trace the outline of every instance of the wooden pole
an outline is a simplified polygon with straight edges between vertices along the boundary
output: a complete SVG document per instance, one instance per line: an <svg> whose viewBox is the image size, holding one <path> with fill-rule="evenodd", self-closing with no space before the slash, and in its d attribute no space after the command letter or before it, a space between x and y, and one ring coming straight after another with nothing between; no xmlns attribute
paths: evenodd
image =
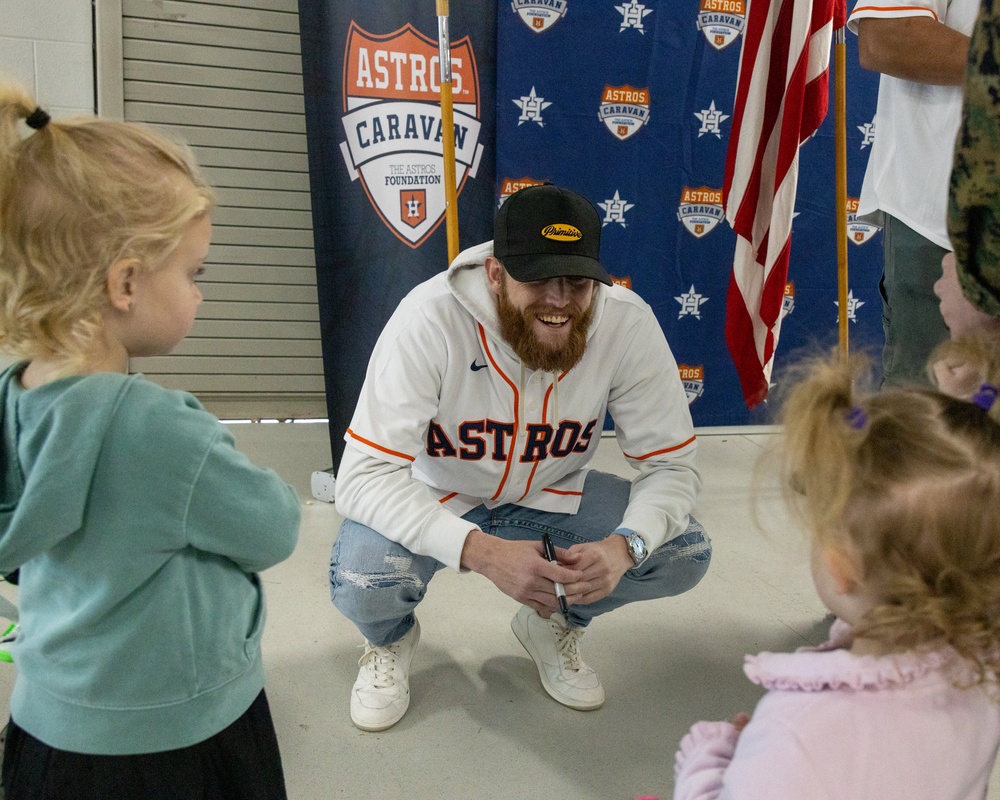
<svg viewBox="0 0 1000 800"><path fill-rule="evenodd" d="M448 264L452 262L458 254L459 247L454 122L449 25L449 0L436 0L439 48L442 134L446 212L446 223L448 254Z"/></svg>
<svg viewBox="0 0 1000 800"><path fill-rule="evenodd" d="M846 50L845 37L846 25L834 31L835 108L836 222L838 269L838 312L839 352L842 359L846 360L849 354L848 265L847 214L847 165L846 142Z"/></svg>

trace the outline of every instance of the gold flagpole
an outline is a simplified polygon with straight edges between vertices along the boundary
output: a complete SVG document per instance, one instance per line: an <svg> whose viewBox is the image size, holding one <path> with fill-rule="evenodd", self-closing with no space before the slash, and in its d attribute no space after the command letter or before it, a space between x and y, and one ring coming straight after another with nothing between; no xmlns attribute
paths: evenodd
<svg viewBox="0 0 1000 800"><path fill-rule="evenodd" d="M839 351L842 358L846 360L849 353L849 343L848 324L849 320L848 295L847 186L846 125L846 60L845 25L834 32L835 100L835 142L837 246L838 268L838 313Z"/></svg>
<svg viewBox="0 0 1000 800"><path fill-rule="evenodd" d="M435 0L437 8L440 72L441 108L442 133L446 211L446 225L449 265L458 254L459 244L455 154L454 121L452 89L452 76L449 27L449 0Z"/></svg>

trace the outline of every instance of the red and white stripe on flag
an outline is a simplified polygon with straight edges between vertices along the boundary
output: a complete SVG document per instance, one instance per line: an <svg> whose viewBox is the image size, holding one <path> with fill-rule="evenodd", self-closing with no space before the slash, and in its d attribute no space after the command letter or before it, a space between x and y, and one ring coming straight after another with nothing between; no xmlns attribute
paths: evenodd
<svg viewBox="0 0 1000 800"><path fill-rule="evenodd" d="M747 407L752 409L767 396L773 359L779 336L782 303L787 277L791 232L797 180L799 146L816 131L826 115L828 100L828 69L833 30L846 22L845 0L750 0L741 54L732 127L728 147L723 193L726 217L737 235L733 270L728 291L725 332L727 344L738 373Z"/></svg>

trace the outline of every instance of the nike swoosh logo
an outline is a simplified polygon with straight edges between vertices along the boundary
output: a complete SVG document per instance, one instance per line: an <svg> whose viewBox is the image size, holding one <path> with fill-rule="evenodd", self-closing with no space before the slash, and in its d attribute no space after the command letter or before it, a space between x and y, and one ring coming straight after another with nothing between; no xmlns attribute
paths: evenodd
<svg viewBox="0 0 1000 800"><path fill-rule="evenodd" d="M484 364L480 365L474 360L469 368L473 371L478 371L487 368L489 364Z"/></svg>

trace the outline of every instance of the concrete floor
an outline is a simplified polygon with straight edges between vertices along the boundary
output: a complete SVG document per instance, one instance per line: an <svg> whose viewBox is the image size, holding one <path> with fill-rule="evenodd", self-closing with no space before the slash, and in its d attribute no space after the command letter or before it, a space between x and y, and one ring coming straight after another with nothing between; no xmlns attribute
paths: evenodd
<svg viewBox="0 0 1000 800"><path fill-rule="evenodd" d="M357 673L361 636L330 604L327 586L328 553L341 519L332 505L311 499L310 473L330 466L328 435L325 424L232 425L239 446L259 464L273 467L298 490L304 506L300 542L292 558L264 573L269 614L264 646L268 693L278 732L290 798L300 800L371 797L427 799L445 797L484 800L629 800L643 794L671 798L673 758L679 740L695 720L728 718L738 711L751 711L762 692L742 675L742 655L763 650L783 651L823 641L828 625L809 578L806 539L784 514L773 477L757 463L775 436L767 432L746 434L699 431L699 460L705 485L695 512L714 541L713 567L699 586L682 597L631 605L594 622L582 642L584 657L600 674L609 698L601 710L581 714L552 702L541 688L535 667L509 629L517 604L479 576L443 571L434 580L418 612L423 634L411 668L411 708L397 727L382 733L362 733L349 722L349 692ZM613 439L602 440L596 467L626 475L630 471ZM0 664L0 713L4 714L16 667ZM1000 800L1000 778L995 774L988 799ZM0 594L16 602L16 590L4 584Z"/></svg>

